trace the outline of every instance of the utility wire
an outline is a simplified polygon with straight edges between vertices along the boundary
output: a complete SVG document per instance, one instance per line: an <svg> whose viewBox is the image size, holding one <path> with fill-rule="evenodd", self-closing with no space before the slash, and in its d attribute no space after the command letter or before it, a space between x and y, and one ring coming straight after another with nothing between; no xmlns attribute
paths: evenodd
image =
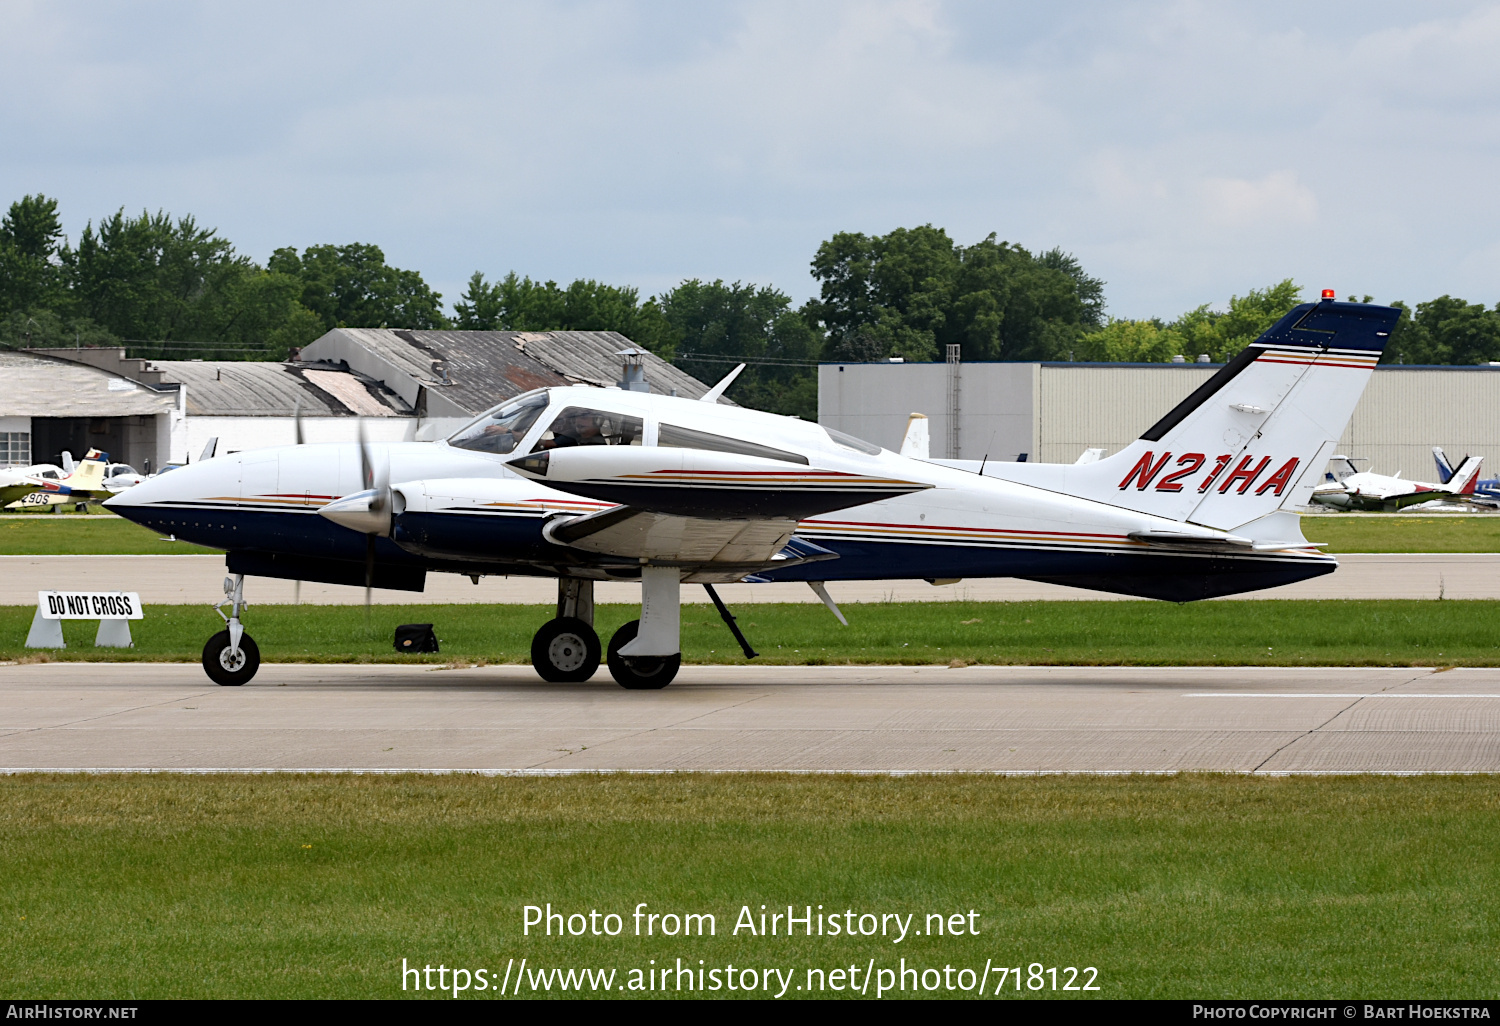
<svg viewBox="0 0 1500 1026"><path fill-rule="evenodd" d="M677 353L676 359L719 363L782 366L805 367L815 367L820 365L816 362L800 361L790 361L756 357L711 355L688 352Z"/></svg>

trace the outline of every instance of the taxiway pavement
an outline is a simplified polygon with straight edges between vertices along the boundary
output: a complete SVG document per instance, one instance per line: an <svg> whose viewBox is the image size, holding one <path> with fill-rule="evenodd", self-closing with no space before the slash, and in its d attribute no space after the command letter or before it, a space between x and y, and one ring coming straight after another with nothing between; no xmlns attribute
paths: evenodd
<svg viewBox="0 0 1500 1026"><path fill-rule="evenodd" d="M470 668L268 664L245 688L214 687L195 664L0 664L0 766L6 769L305 770L639 771L1094 772L1205 770L1270 773L1329 772L1500 772L1500 669L1341 668L685 667L675 684L658 692L624 692L602 673L586 685L543 685L526 666Z"/></svg>
<svg viewBox="0 0 1500 1026"><path fill-rule="evenodd" d="M211 603L220 599L225 569L222 555L151 556L0 556L0 605L34 605L38 589L136 591L146 605ZM1237 599L1343 599L1347 598L1500 599L1500 553L1441 553L1437 554L1344 554L1335 573L1292 585L1233 597ZM1054 585L1004 578L967 580L937 588L921 580L830 582L829 591L839 603L924 601L1119 600L1120 596ZM429 574L425 593L374 590L373 601L384 604L449 603L553 603L557 597L554 580L517 577L482 577L478 585L457 574ZM248 577L245 592L251 604L362 604L363 588L290 581ZM720 595L731 605L758 602L818 602L811 590L801 583L719 585ZM609 583L597 587L597 602L639 603L639 584ZM707 601L701 589L690 586L683 591L687 601Z"/></svg>

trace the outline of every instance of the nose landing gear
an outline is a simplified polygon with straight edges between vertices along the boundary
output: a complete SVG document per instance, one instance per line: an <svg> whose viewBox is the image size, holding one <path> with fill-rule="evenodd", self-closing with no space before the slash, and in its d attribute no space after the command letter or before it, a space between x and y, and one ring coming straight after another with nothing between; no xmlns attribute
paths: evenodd
<svg viewBox="0 0 1500 1026"><path fill-rule="evenodd" d="M236 574L224 580L225 599L214 607L224 621L227 629L210 638L203 649L202 664L208 677L220 686L240 686L254 677L260 664L259 648L240 623L240 612L248 606L243 597L243 574ZM225 605L231 606L230 615L222 612Z"/></svg>

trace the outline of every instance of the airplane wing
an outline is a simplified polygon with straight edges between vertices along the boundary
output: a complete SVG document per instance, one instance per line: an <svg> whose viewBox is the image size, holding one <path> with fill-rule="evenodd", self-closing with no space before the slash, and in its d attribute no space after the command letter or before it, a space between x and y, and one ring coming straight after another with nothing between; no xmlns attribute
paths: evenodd
<svg viewBox="0 0 1500 1026"><path fill-rule="evenodd" d="M672 516L722 520L779 519L794 522L812 516L927 489L929 484L725 452L682 448L615 446L580 446L533 453L508 462L519 474L565 492Z"/></svg>
<svg viewBox="0 0 1500 1026"><path fill-rule="evenodd" d="M834 553L799 539L793 544L797 522L785 519L713 519L679 516L622 506L585 515L551 521L544 530L544 537L558 545L602 555L680 567L689 572L684 580L706 582L737 580L752 572L834 557Z"/></svg>

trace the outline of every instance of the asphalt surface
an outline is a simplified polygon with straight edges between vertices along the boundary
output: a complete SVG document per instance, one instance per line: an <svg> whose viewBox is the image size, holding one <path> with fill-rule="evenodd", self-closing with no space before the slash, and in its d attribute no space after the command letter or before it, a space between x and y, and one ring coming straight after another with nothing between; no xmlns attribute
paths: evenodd
<svg viewBox="0 0 1500 1026"><path fill-rule="evenodd" d="M0 605L34 605L37 589L136 591L146 605L211 603L221 598L225 570L222 556L0 556ZM1500 599L1500 554L1443 553L1439 554L1349 554L1338 556L1341 566L1334 573L1292 585L1235 597L1246 599L1438 598L1461 599ZM982 601L1123 598L1097 592L1010 579L978 579L937 587L919 581L830 582L829 591L839 603L903 601ZM425 593L374 590L371 600L384 604L439 603L549 603L555 601L557 587L552 580L514 577L482 578L477 586L464 576L430 573ZM356 604L364 601L363 588L286 581L264 578L247 578L246 597L253 604ZM819 602L809 588L799 583L721 585L718 590L727 603L778 602ZM640 602L638 584L600 584L596 593L597 602ZM683 588L686 601L707 601L700 587Z"/></svg>
<svg viewBox="0 0 1500 1026"><path fill-rule="evenodd" d="M266 665L250 686L213 687L195 664L0 664L0 766L6 769L313 770L461 770L531 772L696 770L1101 772L1202 770L1271 773L1326 772L1500 772L1500 669L1187 668L687 667L673 685L660 692L624 692L602 674L586 685L543 685L526 667L446 668L381 666Z"/></svg>

